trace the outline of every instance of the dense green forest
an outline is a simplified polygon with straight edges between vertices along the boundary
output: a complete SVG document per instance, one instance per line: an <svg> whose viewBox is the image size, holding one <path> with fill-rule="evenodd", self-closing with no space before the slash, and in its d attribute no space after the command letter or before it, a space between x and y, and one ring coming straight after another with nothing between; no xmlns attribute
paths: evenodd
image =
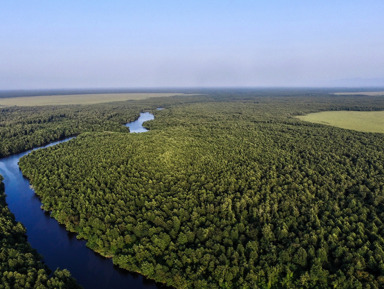
<svg viewBox="0 0 384 289"><path fill-rule="evenodd" d="M41 145L86 131L118 131L127 133L130 131L123 124L138 117L140 110L152 110L160 106L166 106L170 103L181 103L185 101L198 101L198 98L190 99L186 98L181 100L168 98L154 100L148 100L137 102L111 103L102 105L39 107L0 107L0 157L24 151ZM0 181L0 289L5 288L79 288L67 270L56 270L52 275L42 262L40 256L28 245L25 229L22 224L16 222L5 201L4 186Z"/></svg>
<svg viewBox="0 0 384 289"><path fill-rule="evenodd" d="M124 132L87 132L68 142L43 150L36 151L21 159L20 166L42 200L44 209L81 238L87 239L89 247L105 256L113 257L113 262L123 268L139 272L156 280L180 288L382 288L384 284L384 135L351 131L300 121L294 115L323 110L384 110L384 99L379 97L340 97L315 94L275 93L281 96L263 96L251 91L213 92L195 102L179 100L164 106L168 109L156 111L156 119L145 124L152 130L143 134L128 134Z"/></svg>
<svg viewBox="0 0 384 289"><path fill-rule="evenodd" d="M176 98L177 97L146 99L148 100L119 102L106 104L88 105L49 106L31 107L0 107L0 157L6 156L46 144L50 142L89 131L108 131L129 132L129 129L122 125L136 119L139 115L140 111L147 110L153 110L159 107L166 107L171 104L187 102L194 102L199 101L199 96L192 97Z"/></svg>
<svg viewBox="0 0 384 289"><path fill-rule="evenodd" d="M6 156L17 153L61 139L79 134L83 132L98 131L107 131L128 132L127 128L121 125L138 118L140 111L153 110L158 107L167 107L191 103L218 102L224 102L236 100L241 102L254 101L255 96L261 99L257 100L266 103L273 101L278 97L284 96L286 99L279 99L289 106L293 96L296 101L301 101L301 106L304 110L312 101L316 101L318 105L313 111L331 109L350 109L369 110L380 109L381 97L371 97L367 104L363 103L368 99L363 96L355 96L355 98L327 96L325 90L298 90L276 89L256 90L244 89L228 90L191 90L186 92L202 95L175 97L155 98L146 100L118 102L106 104L28 107L0 107L0 157ZM350 105L344 105L346 101Z"/></svg>
<svg viewBox="0 0 384 289"><path fill-rule="evenodd" d="M0 264L0 288L5 289L18 288L22 289L27 288L76 288L80 288L72 278L67 270L56 270L52 275L48 268L43 264L40 257L34 249L28 244L25 229L21 223L16 222L13 215L6 206L4 190L4 185L0 176Z"/></svg>

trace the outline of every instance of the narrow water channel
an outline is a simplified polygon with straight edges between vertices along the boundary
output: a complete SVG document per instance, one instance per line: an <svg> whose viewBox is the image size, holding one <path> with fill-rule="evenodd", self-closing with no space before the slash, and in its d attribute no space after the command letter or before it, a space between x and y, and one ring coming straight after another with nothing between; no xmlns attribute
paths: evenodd
<svg viewBox="0 0 384 289"><path fill-rule="evenodd" d="M143 276L123 270L113 266L111 259L107 259L102 257L86 247L84 240L77 240L75 234L67 232L64 227L58 224L56 220L51 217L40 209L41 204L39 199L31 188L28 180L24 178L19 168L18 163L19 159L31 151L29 151L1 159L0 160L0 173L4 178L6 198L7 203L11 211L15 216L17 221L21 222L27 229L28 242L43 256L44 261L50 269L54 271L58 267L62 269L68 269L72 275L84 289L140 288L152 289L163 287L154 282L146 279ZM142 126L143 121L155 118L151 113L142 113L139 119L127 125L135 124L136 129L140 130L141 125L141 131L131 129L131 132L137 132L146 131ZM44 146L46 147L70 140L70 138Z"/></svg>
<svg viewBox="0 0 384 289"><path fill-rule="evenodd" d="M145 113L140 113L140 117L135 121L126 124L126 125L130 130L131 133L140 133L148 131L147 129L143 127L143 123L146 121L152 120L154 119L154 115L148 112L143 112Z"/></svg>

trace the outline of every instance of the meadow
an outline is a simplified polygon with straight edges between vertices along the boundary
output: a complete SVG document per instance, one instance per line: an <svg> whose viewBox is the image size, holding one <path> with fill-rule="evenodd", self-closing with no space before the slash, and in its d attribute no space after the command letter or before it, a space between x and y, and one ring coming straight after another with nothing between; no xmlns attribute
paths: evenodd
<svg viewBox="0 0 384 289"><path fill-rule="evenodd" d="M183 95L183 93L109 93L107 94L84 94L62 95L55 95L33 96L18 97L0 98L0 106L34 106L57 105L63 105L82 104L80 105L90 104L105 103L118 101L135 100L140 100L157 97L166 97L179 95Z"/></svg>
<svg viewBox="0 0 384 289"><path fill-rule="evenodd" d="M382 96L384 95L384 91L362 91L360 92L338 92L333 94L338 95L357 95L374 96Z"/></svg>
<svg viewBox="0 0 384 289"><path fill-rule="evenodd" d="M135 101L76 106L0 107L0 156L5 156L56 140L78 135L73 141L32 153L20 160L20 167L41 199L43 209L81 239L86 239L88 247L106 257L111 257L115 265L176 288L363 288L379 289L384 287L384 201L383 134L365 133L302 121L294 116L323 111L381 113L384 109L384 98L379 96L335 96L326 91L274 90L200 90L200 96L160 97ZM0 253L0 283L15 289L14 282L24 284L29 275L13 278L16 274L39 270L39 265L25 258L26 262L16 261ZM131 134L123 124L135 120L141 111L151 111L156 119L145 123L149 131L143 134ZM12 249L20 247L16 237L20 230L17 226L10 226L7 246ZM0 215L10 224L15 221L0 201ZM370 122L375 125L384 115L378 115ZM34 285L40 278L36 277L27 282ZM33 268L24 269L30 262Z"/></svg>
<svg viewBox="0 0 384 289"><path fill-rule="evenodd" d="M298 118L305 121L333 126L341 128L359 131L364 132L369 132L384 133L384 111L326 111L322 112L314 113L302 116L298 116Z"/></svg>
<svg viewBox="0 0 384 289"><path fill-rule="evenodd" d="M106 257L111 257L115 265L176 288L370 288L384 288L384 212L383 201L384 167L383 134L368 134L305 122L291 116L317 111L370 110L384 109L384 98L366 97L292 96L258 97L249 92L222 92L216 91L198 102L185 103L185 96L179 99L184 102L162 105L164 110L153 110L155 120L144 123L149 132L141 134L130 134L112 126L114 133L106 132L105 127L86 126L94 130L81 133L75 140L44 150L38 150L21 159L19 163L23 173L30 181L42 202L42 207L69 230L78 234L77 238L87 240L88 247ZM99 116L112 116L113 111L124 116L119 105L112 111L99 105ZM109 120L117 121L122 118L115 116ZM152 105L161 98L151 100Z"/></svg>

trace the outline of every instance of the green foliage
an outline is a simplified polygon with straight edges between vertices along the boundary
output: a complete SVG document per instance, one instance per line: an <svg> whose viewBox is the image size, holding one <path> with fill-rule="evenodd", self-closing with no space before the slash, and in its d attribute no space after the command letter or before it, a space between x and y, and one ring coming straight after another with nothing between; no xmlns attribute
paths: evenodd
<svg viewBox="0 0 384 289"><path fill-rule="evenodd" d="M90 248L106 256L113 256L113 262L123 268L140 272L158 281L181 288L381 288L384 283L384 166L383 134L367 134L303 122L292 116L318 110L375 109L384 108L384 100L337 97L254 97L249 91L236 96L212 94L196 104L178 104L156 113L156 120L147 124L152 130L144 134L108 133L85 133L70 141L44 150L35 151L20 161L21 170L31 181L44 206L61 223L87 240Z"/></svg>
<svg viewBox="0 0 384 289"><path fill-rule="evenodd" d="M33 250L27 242L26 233L25 229L21 223L16 222L13 215L6 206L4 191L4 186L1 181L2 177L0 176L0 264L0 289L13 288L60 288L65 289L76 288L80 288L67 270L57 270L51 275L48 268L42 263L41 259L35 250Z"/></svg>
<svg viewBox="0 0 384 289"><path fill-rule="evenodd" d="M330 125L342 128L355 130L363 132L373 132L384 133L384 111L326 111L322 112L314 113L302 116L299 116L300 119L306 121L323 124Z"/></svg>
<svg viewBox="0 0 384 289"><path fill-rule="evenodd" d="M17 153L61 139L84 132L99 131L129 132L129 129L122 124L135 120L139 116L139 112L143 110L153 110L159 107L166 107L172 103L187 102L194 102L199 100L199 97L182 97L181 99L165 98L158 98L139 101L130 101L105 104L91 105L46 106L38 107L8 107L0 108L0 157L2 157Z"/></svg>

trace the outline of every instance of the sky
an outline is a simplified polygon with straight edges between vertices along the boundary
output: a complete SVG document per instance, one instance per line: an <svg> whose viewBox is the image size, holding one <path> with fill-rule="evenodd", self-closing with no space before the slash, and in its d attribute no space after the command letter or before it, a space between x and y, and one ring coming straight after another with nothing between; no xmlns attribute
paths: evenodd
<svg viewBox="0 0 384 289"><path fill-rule="evenodd" d="M123 1L102 1L68 0L64 1L40 0L2 0L0 4L0 90L15 89L109 88L184 87L263 87L384 86L384 1L380 0L278 0L270 1L242 0L169 1L165 0Z"/></svg>

